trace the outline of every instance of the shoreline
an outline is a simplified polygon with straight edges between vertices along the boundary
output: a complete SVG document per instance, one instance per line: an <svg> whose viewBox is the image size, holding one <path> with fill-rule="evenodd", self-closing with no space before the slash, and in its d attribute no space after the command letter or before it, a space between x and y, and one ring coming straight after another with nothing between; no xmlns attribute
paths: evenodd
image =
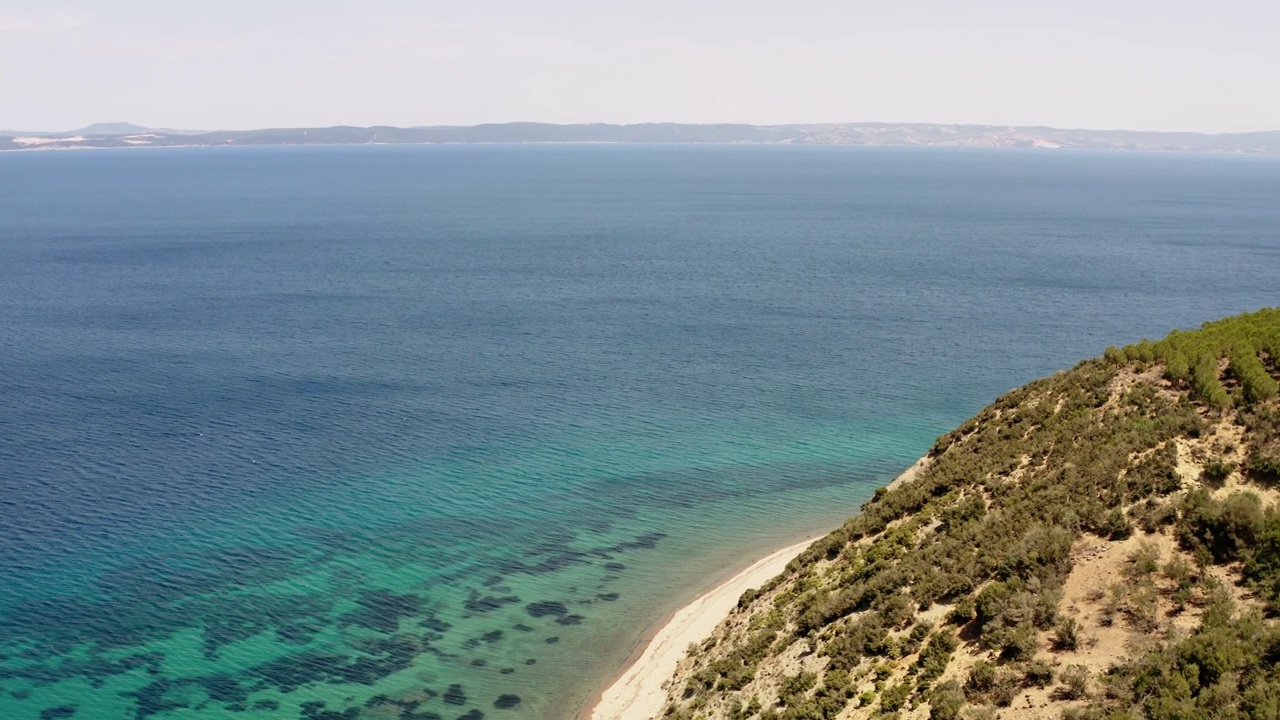
<svg viewBox="0 0 1280 720"><path fill-rule="evenodd" d="M643 636L621 667L575 716L575 720L651 720L661 713L667 697L665 685L674 675L680 660L684 658L690 644L699 643L711 635L736 606L739 599L746 590L760 587L785 570L786 566L813 543L828 533L822 533L775 551L755 561L726 580L699 595L661 621ZM926 455L898 475L886 488L893 489L913 479L929 462Z"/></svg>
<svg viewBox="0 0 1280 720"><path fill-rule="evenodd" d="M588 705L576 715L576 720L649 720L661 713L666 699L665 684L674 674L678 663L685 655L690 644L699 642L710 636L733 608L746 590L759 587L783 571L787 564L825 534L823 533L773 552L757 560L725 581L698 596L668 616L642 637L636 648L603 690L594 693Z"/></svg>

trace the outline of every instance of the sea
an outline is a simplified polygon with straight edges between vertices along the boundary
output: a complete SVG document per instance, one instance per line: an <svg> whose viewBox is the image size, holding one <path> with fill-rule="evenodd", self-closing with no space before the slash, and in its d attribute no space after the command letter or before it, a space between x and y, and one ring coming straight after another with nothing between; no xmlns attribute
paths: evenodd
<svg viewBox="0 0 1280 720"><path fill-rule="evenodd" d="M572 718L667 614L769 550L833 529L947 431L1007 390L1118 345L1280 302L1280 158L1114 152L781 146L480 145L149 149L0 154L0 718L7 720L451 720Z"/></svg>

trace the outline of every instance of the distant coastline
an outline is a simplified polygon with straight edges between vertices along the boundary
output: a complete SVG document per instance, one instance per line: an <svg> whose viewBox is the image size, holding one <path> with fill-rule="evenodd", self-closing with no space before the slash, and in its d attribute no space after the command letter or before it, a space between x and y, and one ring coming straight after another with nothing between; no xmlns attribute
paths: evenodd
<svg viewBox="0 0 1280 720"><path fill-rule="evenodd" d="M564 125L520 122L469 126L277 128L256 130L204 132L150 128L122 123L98 124L67 133L0 131L0 151L53 150L100 148L338 145L517 144L785 144L908 147L1071 149L1225 153L1267 155L1280 154L1280 131L1217 134L1145 131L1063 129L1045 127L938 124L853 123L771 125L650 123L621 125L597 123Z"/></svg>

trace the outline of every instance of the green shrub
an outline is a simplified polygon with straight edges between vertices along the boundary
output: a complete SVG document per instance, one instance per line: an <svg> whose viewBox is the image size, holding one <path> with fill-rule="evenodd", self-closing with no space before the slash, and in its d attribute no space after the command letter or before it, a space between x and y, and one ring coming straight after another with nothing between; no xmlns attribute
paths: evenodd
<svg viewBox="0 0 1280 720"><path fill-rule="evenodd" d="M1092 520L1087 527L1098 535L1111 540L1123 540L1131 536L1134 530L1133 526L1120 508L1113 508L1103 512L1100 517Z"/></svg>
<svg viewBox="0 0 1280 720"><path fill-rule="evenodd" d="M1173 582L1179 587L1190 584L1192 575L1192 568L1182 555L1175 554L1161 566L1160 571L1165 578Z"/></svg>
<svg viewBox="0 0 1280 720"><path fill-rule="evenodd" d="M1248 450L1246 458L1245 468L1255 479L1265 483L1280 483L1280 411L1273 402L1264 407L1254 407L1242 415L1246 427L1245 440Z"/></svg>
<svg viewBox="0 0 1280 720"><path fill-rule="evenodd" d="M1061 651L1074 651L1080 648L1082 637L1082 627L1076 619L1071 617L1064 617L1059 620L1055 627L1055 633L1053 643L1055 649Z"/></svg>
<svg viewBox="0 0 1280 720"><path fill-rule="evenodd" d="M1193 391L1198 397L1214 407L1219 408L1229 407L1233 402L1221 384L1219 377L1219 357L1214 355L1202 355L1196 363L1192 371L1191 383Z"/></svg>
<svg viewBox="0 0 1280 720"><path fill-rule="evenodd" d="M1206 462L1203 468L1203 474L1204 480L1214 485L1220 485L1234 471L1235 467L1232 463L1226 461L1220 458L1213 458Z"/></svg>
<svg viewBox="0 0 1280 720"><path fill-rule="evenodd" d="M1280 609L1280 512L1273 508L1266 513L1255 536L1255 545L1244 565L1243 576L1258 593L1260 597L1268 603L1273 612Z"/></svg>
<svg viewBox="0 0 1280 720"><path fill-rule="evenodd" d="M970 701L979 701L986 698L994 689L998 680L998 670L996 666L984 660L978 660L971 669L964 686L965 692Z"/></svg>
<svg viewBox="0 0 1280 720"><path fill-rule="evenodd" d="M1207 550L1216 562L1229 562L1240 558L1241 551L1253 544L1262 524L1262 507L1257 495L1249 492L1235 492L1222 501L1215 500L1206 491L1198 490L1188 494L1184 501L1182 515L1177 527L1178 537L1183 547L1195 551L1198 547Z"/></svg>
<svg viewBox="0 0 1280 720"><path fill-rule="evenodd" d="M957 625L964 625L972 620L975 608L974 600L972 596L965 596L959 600L947 614L947 622Z"/></svg>
<svg viewBox="0 0 1280 720"><path fill-rule="evenodd" d="M1160 622L1159 615L1158 594L1156 588L1149 581L1129 590L1124 609L1125 615L1131 627L1143 633L1151 633L1158 629Z"/></svg>
<svg viewBox="0 0 1280 720"><path fill-rule="evenodd" d="M912 692L912 687L908 684L904 682L893 685L886 689L882 694L880 699L881 707L881 711L890 713L898 711L904 707Z"/></svg>
<svg viewBox="0 0 1280 720"><path fill-rule="evenodd" d="M1230 370L1241 382L1245 399L1250 403L1256 403L1274 398L1280 388L1280 384L1270 376L1260 360L1255 349L1248 345L1240 345L1231 352L1229 362Z"/></svg>
<svg viewBox="0 0 1280 720"><path fill-rule="evenodd" d="M1273 483L1280 481L1280 452L1267 452L1260 450L1255 450L1250 453L1247 466L1250 471L1266 482Z"/></svg>
<svg viewBox="0 0 1280 720"><path fill-rule="evenodd" d="M1132 581L1144 579L1155 573L1159 568L1160 552L1158 546L1148 540L1144 540L1139 545L1128 557L1124 572L1125 576Z"/></svg>
<svg viewBox="0 0 1280 720"><path fill-rule="evenodd" d="M1179 490L1181 486L1181 479L1177 471L1178 458L1176 444L1168 443L1154 451L1128 469L1123 480L1124 486L1124 499L1129 502L1156 496L1163 496Z"/></svg>
<svg viewBox="0 0 1280 720"><path fill-rule="evenodd" d="M1134 505L1128 512L1128 516L1139 528L1148 533L1155 533L1177 521L1178 513L1174 503L1161 501L1154 498L1150 498Z"/></svg>
<svg viewBox="0 0 1280 720"><path fill-rule="evenodd" d="M943 674L959 644L959 640L952 631L944 630L931 637L931 638L917 660L917 666L919 670L919 681L925 683L933 681Z"/></svg>
<svg viewBox="0 0 1280 720"><path fill-rule="evenodd" d="M817 675L812 672L802 672L796 675L786 678L779 687L779 699L787 705L795 704L799 698L813 688L817 681Z"/></svg>
<svg viewBox="0 0 1280 720"><path fill-rule="evenodd" d="M1179 382L1186 381L1190 375L1190 366L1186 357L1181 353L1176 352L1165 358L1165 366L1164 377L1173 382Z"/></svg>
<svg viewBox="0 0 1280 720"><path fill-rule="evenodd" d="M1000 636L999 644L1000 654L1002 658L1015 661L1026 660L1033 656L1037 647L1037 637L1035 627L1029 622L1024 622L1010 628L1006 628Z"/></svg>
<svg viewBox="0 0 1280 720"><path fill-rule="evenodd" d="M1060 694L1063 698L1073 700L1087 697L1090 677L1089 669L1083 665L1073 664L1063 669L1059 677L1061 684Z"/></svg>
<svg viewBox="0 0 1280 720"><path fill-rule="evenodd" d="M1033 686L1042 688L1046 687L1052 683L1054 675L1052 666L1046 661L1040 659L1035 659L1030 662L1025 669L1023 681L1027 687Z"/></svg>
<svg viewBox="0 0 1280 720"><path fill-rule="evenodd" d="M940 684L929 696L930 710L930 720L957 720L966 702L965 695L957 682L950 680Z"/></svg>
<svg viewBox="0 0 1280 720"><path fill-rule="evenodd" d="M991 697L994 703L999 707L1008 707L1013 701L1020 689L1020 685L1013 675L1009 673L1001 673L998 677L996 683L991 692Z"/></svg>

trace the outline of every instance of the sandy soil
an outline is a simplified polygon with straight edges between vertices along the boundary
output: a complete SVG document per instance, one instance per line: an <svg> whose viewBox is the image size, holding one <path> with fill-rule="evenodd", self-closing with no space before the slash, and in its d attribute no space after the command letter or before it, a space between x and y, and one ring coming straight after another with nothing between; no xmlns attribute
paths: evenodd
<svg viewBox="0 0 1280 720"><path fill-rule="evenodd" d="M662 712L666 698L665 684L673 675L679 662L692 643L698 643L709 637L735 606L745 590L759 587L783 571L788 563L796 557L817 538L812 538L770 554L679 610L657 631L641 654L601 695L591 712L582 716L591 720L649 720Z"/></svg>

